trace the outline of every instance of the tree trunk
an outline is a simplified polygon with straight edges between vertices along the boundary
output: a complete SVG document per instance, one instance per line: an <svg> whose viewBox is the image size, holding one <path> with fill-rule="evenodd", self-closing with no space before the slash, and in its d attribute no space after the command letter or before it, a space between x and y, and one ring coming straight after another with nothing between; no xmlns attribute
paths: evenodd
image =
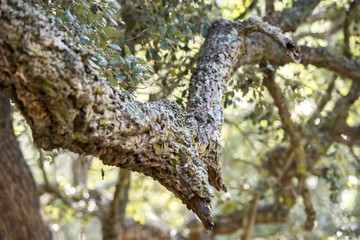
<svg viewBox="0 0 360 240"><path fill-rule="evenodd" d="M1 155L0 160L0 225L1 239L18 240L24 240L31 239L44 240L51 239L51 233L48 227L43 220L40 211L40 207L35 182L32 176L31 172L24 159L18 143L13 131L11 116L11 109L9 99L3 95L0 95L0 151Z"/></svg>
<svg viewBox="0 0 360 240"><path fill-rule="evenodd" d="M126 229L124 226L125 213L126 207L128 200L128 194L130 187L131 171L124 169L120 169L119 175L117 184L113 199L109 207L107 215L104 217L102 225L103 240L115 240L122 239L123 234Z"/></svg>

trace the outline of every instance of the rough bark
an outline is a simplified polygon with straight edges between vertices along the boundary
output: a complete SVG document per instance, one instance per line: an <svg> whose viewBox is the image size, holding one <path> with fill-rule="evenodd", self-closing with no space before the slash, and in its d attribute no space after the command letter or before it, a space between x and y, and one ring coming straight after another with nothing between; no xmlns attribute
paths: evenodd
<svg viewBox="0 0 360 240"><path fill-rule="evenodd" d="M207 163L209 176L209 182L219 190L226 188L222 182L219 166L220 149L218 141L223 123L223 108L222 104L223 92L224 87L227 81L238 68L240 60L247 51L246 47L245 36L253 32L261 32L269 36L281 44L291 58L296 62L300 61L301 55L299 48L296 44L282 35L280 30L264 22L259 18L250 18L241 23L233 21L220 20L215 22L209 30L209 33L203 46L204 52L200 58L196 69L191 77L189 90L188 105L187 109L189 113L193 114L199 125L199 135L196 140L200 143L199 149L199 153Z"/></svg>
<svg viewBox="0 0 360 240"><path fill-rule="evenodd" d="M241 23L232 21L220 20L215 22L210 30L204 48L204 52L191 81L188 114L175 103L166 100L149 103L141 103L123 95L94 73L88 63L89 53L76 47L65 35L54 28L40 12L19 1L8 1L2 0L1 5L0 16L2 24L0 31L0 87L1 91L11 97L26 119L32 129L34 140L39 146L47 150L60 147L85 155L99 156L104 163L143 173L158 181L179 198L200 217L206 228L212 228L210 205L211 192L208 182L219 190L225 189L220 172L219 159L220 151L218 140L223 120L221 103L223 85L240 65L240 60L246 51L243 39L252 32L261 32L269 36L279 43L295 61L300 61L300 53L298 48L293 42L282 35L280 30L264 22L259 18L251 18Z"/></svg>
<svg viewBox="0 0 360 240"><path fill-rule="evenodd" d="M190 199L204 206L208 205L210 195L205 164L201 161L193 142L193 133L197 123L177 105L168 101L163 101L152 103L141 103L123 96L118 90L112 88L93 74L86 61L88 53L77 50L63 34L55 30L39 12L20 2L9 4L2 2L1 15L5 39L1 39L1 76L7 77L7 81L1 81L1 90L12 96L17 106L22 112L32 129L35 142L46 150L61 147L86 155L99 156L105 163L145 173L164 185L191 208ZM206 219L211 222L208 211ZM15 8L18 14L14 17ZM202 215L197 209L192 209Z"/></svg>
<svg viewBox="0 0 360 240"><path fill-rule="evenodd" d="M11 111L10 100L0 93L0 151L1 155L0 160L1 167L0 168L0 230L3 239L20 240L34 239L45 240L51 239L51 233L46 223L44 222L40 213L40 206L35 183L29 168L24 159L12 127Z"/></svg>
<svg viewBox="0 0 360 240"><path fill-rule="evenodd" d="M302 54L301 63L306 66L310 64L320 68L324 68L338 74L356 81L360 81L360 62L347 58L336 53L329 48L317 47L300 46L300 50ZM239 65L249 65L263 63L269 63L276 66L282 66L292 61L291 58L287 56L280 46L268 37L258 33L255 33L248 36L246 40L247 50L246 56L239 60Z"/></svg>

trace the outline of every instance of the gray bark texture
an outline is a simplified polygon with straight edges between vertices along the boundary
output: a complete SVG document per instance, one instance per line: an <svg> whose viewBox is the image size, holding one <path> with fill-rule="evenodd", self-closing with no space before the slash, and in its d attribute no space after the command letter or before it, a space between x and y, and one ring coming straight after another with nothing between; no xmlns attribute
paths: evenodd
<svg viewBox="0 0 360 240"><path fill-rule="evenodd" d="M51 239L51 233L46 223L44 222L40 213L40 207L35 182L29 168L24 159L12 127L11 108L9 99L0 93L0 150L1 154L0 159L0 233L0 239L23 240L39 239L40 240L47 240Z"/></svg>
<svg viewBox="0 0 360 240"><path fill-rule="evenodd" d="M56 148L64 148L83 155L98 156L104 163L143 173L158 181L198 215L205 227L209 229L213 226L210 208L211 190L209 184L220 190L226 190L222 180L219 163L220 151L219 140L223 119L223 111L222 102L224 85L237 68L249 58L246 36L254 32L261 32L274 40L289 57L284 57L284 62L288 62L291 58L296 62L300 62L300 48L282 34L280 29L272 26L258 18L250 18L242 22L219 20L212 25L203 47L203 52L191 79L187 112L175 103L165 100L148 103L142 103L125 96L106 81L95 74L88 62L91 54L85 50L77 48L65 35L50 24L42 13L21 1L2 0L0 7L0 90L11 98L26 119L32 130L34 140L38 146L48 150Z"/></svg>

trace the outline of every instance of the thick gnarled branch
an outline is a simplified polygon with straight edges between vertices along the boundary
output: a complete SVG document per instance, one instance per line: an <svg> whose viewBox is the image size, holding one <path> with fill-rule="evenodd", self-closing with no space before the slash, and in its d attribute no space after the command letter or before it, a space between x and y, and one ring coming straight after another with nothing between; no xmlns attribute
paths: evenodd
<svg viewBox="0 0 360 240"><path fill-rule="evenodd" d="M219 190L225 188L222 182L219 166L220 149L218 141L223 123L223 108L222 104L224 87L227 81L240 65L241 60L246 53L246 36L254 32L260 32L268 36L278 43L285 49L287 54L296 62L301 61L301 55L299 47L292 41L284 36L278 28L270 25L257 17L251 17L242 22L219 20L213 23L205 42L203 46L203 52L196 69L191 77L190 84L187 111L194 115L199 124L198 134L199 132L198 140L200 144L200 154L207 163L209 175L209 182Z"/></svg>
<svg viewBox="0 0 360 240"><path fill-rule="evenodd" d="M46 17L21 1L5 1L1 2L0 16L2 25L0 31L0 90L10 96L25 117L31 128L35 142L44 149L63 148L85 155L98 156L104 163L143 173L158 181L180 199L199 216L207 229L212 227L210 204L211 191L208 182L219 190L224 189L219 164L220 148L218 142L223 121L222 92L223 87L231 75L240 66L239 61L245 52L243 39L252 32L262 32L279 42L295 60L299 59L299 51L295 43L283 36L278 28L273 27L258 18L251 18L241 23L223 20L216 21L211 28L203 48L204 52L191 79L188 113L175 103L166 100L148 103L141 103L125 96L118 90L113 88L93 71L87 61L89 53L76 47L64 34L49 24Z"/></svg>
<svg viewBox="0 0 360 240"><path fill-rule="evenodd" d="M208 184L206 166L200 159L195 141L197 126L196 120L180 108L177 104L167 101L162 101L151 103L140 103L124 96L99 78L89 67L85 57L88 53L76 48L74 44L47 22L46 17L22 2L12 2L2 1L0 14L2 24L0 44L1 59L0 60L1 90L10 96L25 117L32 129L35 142L44 149L63 148L85 155L99 156L106 164L118 166L143 173L154 178L171 191L203 219L207 227L211 226L211 211L199 212L208 208L211 194ZM189 203L197 202L202 208L197 209Z"/></svg>

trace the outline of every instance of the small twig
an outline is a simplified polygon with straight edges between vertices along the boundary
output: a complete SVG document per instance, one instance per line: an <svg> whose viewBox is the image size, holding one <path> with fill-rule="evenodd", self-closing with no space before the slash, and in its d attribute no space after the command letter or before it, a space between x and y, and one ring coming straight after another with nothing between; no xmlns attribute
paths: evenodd
<svg viewBox="0 0 360 240"><path fill-rule="evenodd" d="M268 16L268 17L272 15L274 12L274 0L266 0L266 16Z"/></svg>
<svg viewBox="0 0 360 240"><path fill-rule="evenodd" d="M251 165L252 166L260 173L264 170L262 166L249 161L238 158L234 158L234 160L241 162L245 164Z"/></svg>
<svg viewBox="0 0 360 240"><path fill-rule="evenodd" d="M125 42L133 40L139 37L143 34L146 29L143 30L137 35L135 37L124 40Z"/></svg>
<svg viewBox="0 0 360 240"><path fill-rule="evenodd" d="M44 167L44 157L43 152L40 148L39 150L38 153L39 151L38 165L41 171L45 185L49 185L49 182L47 174Z"/></svg>
<svg viewBox="0 0 360 240"><path fill-rule="evenodd" d="M296 165L297 169L298 185L298 191L303 197L305 207L305 211L307 215L307 220L305 224L305 229L310 230L313 228L316 215L314 208L311 201L311 197L309 192L305 186L307 165L306 158L306 154L303 146L301 142L301 138L300 134L297 130L296 124L292 122L291 118L290 113L286 105L286 100L280 89L274 80L274 73L269 70L265 70L266 75L264 79L264 85L266 86L274 100L275 104L278 108L279 114L285 130L289 135L291 140L291 147L295 156ZM292 158L289 158L286 165L290 165L283 168L286 169L290 166ZM277 181L281 179L279 175ZM282 172L285 173L286 170Z"/></svg>
<svg viewBox="0 0 360 240"><path fill-rule="evenodd" d="M310 32L301 32L296 35L295 35L293 39L296 41L300 39L308 36L321 39L328 38L336 33L341 29L343 25L341 21L335 21L337 20L333 21L332 27L328 30L323 32L316 33Z"/></svg>
<svg viewBox="0 0 360 240"><path fill-rule="evenodd" d="M259 192L256 192L254 197L250 204L249 209L246 216L244 217L243 222L243 226L242 240L250 240L253 227L254 226L257 214L258 207L260 196L263 195Z"/></svg>
<svg viewBox="0 0 360 240"><path fill-rule="evenodd" d="M272 188L276 186L281 180L287 171L290 167L293 161L294 151L290 148L287 153L286 156L285 160L285 164L282 169L282 170L277 176L274 182L270 182L269 185Z"/></svg>
<svg viewBox="0 0 360 240"><path fill-rule="evenodd" d="M351 14L354 10L359 5L360 1L358 0L354 0L349 2L349 9L346 11L344 25L343 25L344 43L344 47L343 52L345 57L350 58L351 58L352 55L349 44L350 34L349 28L350 24L350 20Z"/></svg>
<svg viewBox="0 0 360 240"><path fill-rule="evenodd" d="M305 224L305 230L309 231L312 230L315 224L316 218L316 212L313 205L311 198L310 191L305 187L304 187L301 193L301 194L303 198L303 204L304 202L306 216L307 216Z"/></svg>
<svg viewBox="0 0 360 240"><path fill-rule="evenodd" d="M96 211L90 211L85 208L80 207L76 206L76 202L75 202L65 195L56 182L55 180L55 183L50 183L49 179L44 166L44 161L45 159L43 150L39 149L39 154L38 165L42 174L44 180L44 184L38 186L41 195L41 192L45 193L44 192L52 194L57 198L61 200L64 204L73 209L76 211L79 211L88 214L96 216L100 216L100 212Z"/></svg>
<svg viewBox="0 0 360 240"><path fill-rule="evenodd" d="M236 21L240 20L244 18L248 12L255 8L255 7L257 4L258 0L253 0L250 5L246 8L244 12L239 15L239 16L234 19Z"/></svg>
<svg viewBox="0 0 360 240"><path fill-rule="evenodd" d="M330 82L325 94L321 99L317 107L316 113L319 114L322 112L326 105L331 99L332 92L335 86L335 82L337 78L337 75L334 74L332 77L331 82Z"/></svg>
<svg viewBox="0 0 360 240"><path fill-rule="evenodd" d="M352 146L350 145L348 145L348 147L350 151L351 154L355 160L358 165L360 165L360 159L355 153Z"/></svg>
<svg viewBox="0 0 360 240"><path fill-rule="evenodd" d="M304 147L301 142L301 138L300 133L296 130L297 128L296 124L292 122L291 118L290 113L286 105L286 101L285 97L281 91L281 90L274 80L274 73L269 69L265 69L265 75L263 82L265 86L274 100L274 102L278 109L282 124L283 124L285 132L290 136L292 148L294 152L297 168L298 174L305 174L307 165L306 161L306 157Z"/></svg>

